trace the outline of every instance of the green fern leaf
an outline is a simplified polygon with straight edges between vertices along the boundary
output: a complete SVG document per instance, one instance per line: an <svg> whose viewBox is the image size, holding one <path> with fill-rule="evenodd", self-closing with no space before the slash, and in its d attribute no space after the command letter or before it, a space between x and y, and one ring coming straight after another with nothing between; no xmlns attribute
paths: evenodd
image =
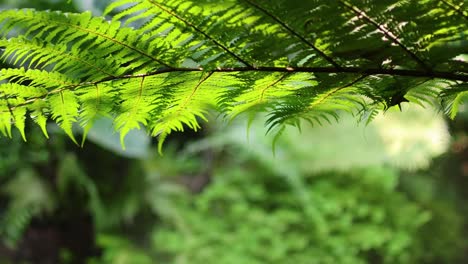
<svg viewBox="0 0 468 264"><path fill-rule="evenodd" d="M83 128L83 134L82 141L81 145L83 145L89 131L93 127L94 121L102 117L111 117L111 113L113 109L112 103L115 98L117 93L113 86L109 85L106 83L101 84L96 84L81 88L77 93L81 104L81 110L79 116L80 124Z"/></svg>
<svg viewBox="0 0 468 264"><path fill-rule="evenodd" d="M446 89L442 94L442 95L444 99L442 102L444 107L445 112L449 115L451 119L454 119L459 111L461 105L467 102L468 96L468 86L465 82L461 84L456 84L449 87L451 89Z"/></svg>
<svg viewBox="0 0 468 264"><path fill-rule="evenodd" d="M159 141L158 148L160 152L165 138L173 131L183 131L185 125L194 130L198 130L199 126L197 118L200 118L206 121L205 115L206 111L203 107L211 102L209 99L212 95L207 88L202 86L210 86L209 79L213 75L212 71L199 76L191 74L183 76L186 81L185 86L175 92L174 98L159 111L153 120L157 120L157 122L151 124L152 132L153 136L159 136Z"/></svg>
<svg viewBox="0 0 468 264"><path fill-rule="evenodd" d="M52 113L52 117L70 138L77 144L78 144L73 134L72 128L73 124L77 121L76 117L78 116L79 107L79 103L76 95L70 91L66 90L64 91L60 91L59 93L51 95L48 99Z"/></svg>
<svg viewBox="0 0 468 264"><path fill-rule="evenodd" d="M141 78L134 79L127 82L122 83L122 88L120 92L120 97L129 98L120 105L120 110L122 113L115 118L115 123L117 128L121 134L121 143L124 147L124 137L131 129L140 129L140 124L147 126L149 117L148 113L152 111L156 107L153 103L157 98L153 91L155 91L149 88L153 85L161 85L163 79L158 77L150 78L141 77Z"/></svg>
<svg viewBox="0 0 468 264"><path fill-rule="evenodd" d="M5 103L7 102L2 101L0 104L0 131L4 136L12 138L11 137L11 126L12 120L11 122L12 116L10 111L10 107Z"/></svg>

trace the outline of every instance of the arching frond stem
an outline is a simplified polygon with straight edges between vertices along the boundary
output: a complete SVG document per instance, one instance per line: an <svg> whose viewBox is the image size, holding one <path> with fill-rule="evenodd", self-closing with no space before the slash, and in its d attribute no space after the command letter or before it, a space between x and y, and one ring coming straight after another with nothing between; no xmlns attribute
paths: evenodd
<svg viewBox="0 0 468 264"><path fill-rule="evenodd" d="M397 45L415 61L420 67L428 72L432 72L432 69L424 63L422 59L419 58L416 54L411 51L388 29L384 26L380 24L368 15L363 11L343 0L339 0L343 5L352 11L360 18L362 18L374 26L383 34L393 42L393 43Z"/></svg>
<svg viewBox="0 0 468 264"><path fill-rule="evenodd" d="M188 102L192 99L194 95L197 91L200 86L205 82L215 73L214 71L210 71L202 78L201 79L194 88L191 94L190 95L181 106L180 108L184 108Z"/></svg>
<svg viewBox="0 0 468 264"><path fill-rule="evenodd" d="M152 0L148 0L150 3L156 6L165 12L176 18L197 32L201 34L207 39L214 43L217 46L236 59L236 60L249 67L253 67L252 65L238 55L236 54L224 45L207 33L186 19L182 17L181 16L170 9Z"/></svg>
<svg viewBox="0 0 468 264"><path fill-rule="evenodd" d="M445 0L441 0L441 2L452 9L457 13L463 17L468 20L468 15L463 12L462 9L463 3L457 6L449 1Z"/></svg>
<svg viewBox="0 0 468 264"><path fill-rule="evenodd" d="M279 18L264 8L253 1L251 0L243 0L253 6L265 14L272 19L277 23L280 25L290 33L307 45L311 48L316 52L328 62L336 68L338 69L342 67L330 57L327 55L308 40L298 33Z"/></svg>
<svg viewBox="0 0 468 264"><path fill-rule="evenodd" d="M288 77L291 73L286 73L276 80L268 85L264 88L262 90L259 102L263 101L264 97L265 94L268 89L274 86L282 81Z"/></svg>
<svg viewBox="0 0 468 264"><path fill-rule="evenodd" d="M139 49L129 45L125 43L114 38L109 37L104 34L84 28L75 25L69 24L67 25L74 28L75 28L79 30L93 34L111 41L119 45L129 49L138 53L162 65L169 68L171 67L170 65L149 54Z"/></svg>
<svg viewBox="0 0 468 264"><path fill-rule="evenodd" d="M315 101L311 106L312 107L320 104L328 98L335 94L339 91L341 90L352 86L369 76L370 75L365 74L363 75L362 75L357 78L349 83L346 84L331 90L330 92L329 92L323 97L319 100Z"/></svg>

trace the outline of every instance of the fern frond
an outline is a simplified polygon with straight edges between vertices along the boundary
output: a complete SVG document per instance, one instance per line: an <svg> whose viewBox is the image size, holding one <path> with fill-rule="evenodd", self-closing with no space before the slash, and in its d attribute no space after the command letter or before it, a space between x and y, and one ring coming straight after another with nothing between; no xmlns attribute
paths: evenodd
<svg viewBox="0 0 468 264"><path fill-rule="evenodd" d="M7 208L2 212L2 216L0 219L0 236L2 240L12 246L19 241L23 233L29 225L31 220L36 217L45 212L49 212L54 209L55 205L52 198L52 194L43 181L31 168L21 168L16 172L15 177L3 184L0 190L3 194L10 198L12 202L9 203Z"/></svg>
<svg viewBox="0 0 468 264"><path fill-rule="evenodd" d="M9 113L4 113L3 118L8 119L16 126L25 140L24 129L24 124L28 109L34 121L39 125L47 137L46 124L47 118L44 113L55 109L50 109L51 102L45 100L49 94L57 93L58 87L74 85L74 82L65 76L57 72L50 72L38 70L25 70L23 67L18 69L4 69L0 70L0 82L5 81L10 81L7 83L0 84L0 93L6 98L9 109ZM11 136L10 125L4 123L4 129L0 130L6 135ZM57 117L62 115L58 114Z"/></svg>
<svg viewBox="0 0 468 264"><path fill-rule="evenodd" d="M16 208L13 210L9 210L2 218L0 222L0 233L2 236L2 242L6 243L7 245L12 246L19 242L34 216L38 214L38 209L29 207L25 207L23 208Z"/></svg>
<svg viewBox="0 0 468 264"><path fill-rule="evenodd" d="M77 144L78 144L73 134L72 128L73 124L77 121L77 117L79 112L79 103L76 95L72 91L64 90L66 91L61 91L57 94L51 95L48 99L52 113L51 118L57 122L58 124L71 139Z"/></svg>
<svg viewBox="0 0 468 264"><path fill-rule="evenodd" d="M0 131L3 135L11 138L11 131L12 117L9 106L5 100L0 101Z"/></svg>
<svg viewBox="0 0 468 264"><path fill-rule="evenodd" d="M106 17L94 17L88 12L77 14L26 9L0 11L0 61L16 69L0 69L0 132L9 137L13 125L23 133L25 118L30 117L46 132L46 120L54 120L73 140L72 127L76 123L84 129L84 138L96 119L102 116L115 117L115 129L120 131L122 140L129 131L143 127L162 141L173 130L198 129L209 108L214 108L232 118L247 111L267 111L269 130L288 124L300 127L300 119L319 124L337 119L342 111L351 112L367 124L379 111L409 101L420 105L435 104L440 97L449 115L454 116L464 98L468 79L467 46L468 25L463 5L449 0L399 1L383 0L359 1L355 0L305 1L232 0L219 2L203 0L116 0L105 9Z"/></svg>
<svg viewBox="0 0 468 264"><path fill-rule="evenodd" d="M94 121L102 117L112 117L113 106L113 102L116 98L118 93L114 87L106 83L102 83L100 84L96 84L81 88L76 92L80 100L81 108L79 116L80 124L83 128L83 135L81 144L83 145L89 131L93 127Z"/></svg>
<svg viewBox="0 0 468 264"><path fill-rule="evenodd" d="M305 86L298 89L295 94L287 96L284 101L281 101L275 105L267 122L270 126L269 130L281 124L291 124L299 127L300 119L304 119L313 125L317 123L321 125L323 121L330 123L332 119L338 120L340 111L352 112L362 104L362 96L357 93L358 89L354 86L367 77L364 75L360 76L351 81L343 80L341 85L337 87L330 86L330 77L334 79L333 76L322 75L318 80L314 86ZM300 87L297 83L293 86ZM306 101L304 98L308 98Z"/></svg>
<svg viewBox="0 0 468 264"><path fill-rule="evenodd" d="M358 121L365 124L366 125L368 125L376 118L380 111L377 106L369 106L371 107L366 107L360 110L359 113L359 117Z"/></svg>
<svg viewBox="0 0 468 264"><path fill-rule="evenodd" d="M43 43L37 39L28 40L20 39L10 39L7 41L0 41L0 45L3 44L6 48L3 54L5 61L13 65L26 64L28 68L43 69L47 69L69 75L79 80L85 80L89 79L93 80L108 77L113 77L116 72L110 70L107 64L108 61L104 62L100 61L98 56L83 57L78 54L74 54L67 51L67 46L58 44L54 45ZM95 52L90 51L91 54Z"/></svg>
<svg viewBox="0 0 468 264"><path fill-rule="evenodd" d="M449 87L442 93L443 98L442 103L444 110L449 116L452 120L455 118L458 112L461 105L468 101L468 84L464 83L457 83L459 84L454 84Z"/></svg>
<svg viewBox="0 0 468 264"><path fill-rule="evenodd" d="M407 99L411 102L413 102L423 107L427 105L437 106L438 103L436 99L443 93L445 89L449 88L453 83L453 82L443 80L433 79L427 79L415 83L414 85L408 84L410 88L405 97Z"/></svg>
<svg viewBox="0 0 468 264"><path fill-rule="evenodd" d="M80 14L75 14L56 12L41 12L27 9L25 10L7 10L0 12L0 19L2 23L0 34L4 36L9 33L14 29L24 31L21 35L28 39L40 39L49 44L59 44L61 47L66 46L68 52L74 53L81 52L78 56L85 57L89 52L98 56L90 59L110 60L110 62L117 60L118 64L114 65L114 69L118 68L122 64L129 64L130 70L143 65L156 67L169 66L155 55L147 51L145 44L140 42L140 35L135 31L129 28L121 28L119 22L110 22L100 18L94 17L88 12Z"/></svg>
<svg viewBox="0 0 468 264"><path fill-rule="evenodd" d="M263 73L253 74L249 73L249 74L238 75L237 78L241 78L243 82L226 82L226 89L229 91L220 96L220 102L226 102L223 106L223 111L232 118L251 109L261 109L289 93L295 88L287 83L299 78L289 73ZM302 74L301 78L304 78L304 74ZM309 78L308 74L305 78Z"/></svg>
<svg viewBox="0 0 468 264"><path fill-rule="evenodd" d="M187 76L186 88L180 89L174 93L175 95L170 102L171 103L165 105L163 109L156 114L155 122L150 125L153 136L159 136L161 140L159 142L158 148L161 153L162 143L167 136L172 131L183 131L183 124L187 125L191 129L196 130L200 127L196 118L200 118L206 120L205 116L206 112L205 107L210 102L208 98L212 96L207 88L202 86L210 86L209 79L213 76L213 72L203 73L200 77L195 75Z"/></svg>

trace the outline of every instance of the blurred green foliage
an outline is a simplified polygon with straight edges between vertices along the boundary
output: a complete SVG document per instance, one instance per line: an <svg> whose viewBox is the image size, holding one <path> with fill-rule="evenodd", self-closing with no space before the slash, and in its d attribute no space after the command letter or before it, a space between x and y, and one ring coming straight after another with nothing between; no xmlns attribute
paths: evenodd
<svg viewBox="0 0 468 264"><path fill-rule="evenodd" d="M176 225L173 221L166 221L167 228L156 228L153 234L154 248L163 255L167 254L174 257L166 260L170 263L375 263L375 258L380 259L382 263L414 263L419 257L411 253L411 247L417 239L416 231L430 219L430 213L424 210L408 200L403 194L396 192L397 174L389 168L372 168L345 173L326 173L314 176L300 186L293 186L285 179L271 172L267 173L270 168L256 168L240 166L234 167L229 166L221 169L214 176L214 183L201 194L181 205L180 212L183 222Z"/></svg>

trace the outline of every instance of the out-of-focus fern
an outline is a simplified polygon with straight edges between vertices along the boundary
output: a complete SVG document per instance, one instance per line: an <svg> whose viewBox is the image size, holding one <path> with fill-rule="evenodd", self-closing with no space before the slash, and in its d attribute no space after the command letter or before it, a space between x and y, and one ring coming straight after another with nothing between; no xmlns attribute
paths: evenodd
<svg viewBox="0 0 468 264"><path fill-rule="evenodd" d="M367 122L379 111L408 101L419 104L435 103L442 94L448 111L453 118L464 95L468 74L466 55L468 51L468 32L467 15L461 2L428 0L414 1L388 1L322 0L301 1L231 0L222 2L185 0L118 0L111 3L105 11L106 17L94 17L88 12L78 14L26 9L0 11L0 62L9 66L0 71L0 132L9 137L13 125L23 133L25 119L31 117L44 131L47 120L52 119L75 141L72 128L75 122L84 128L84 137L99 116L115 117L115 127L123 137L131 130L144 126L153 135L163 140L172 130L199 129L199 120L204 119L209 107L214 107L227 116L234 116L247 111L264 111L269 113L268 123L272 128L289 124L297 125L302 117L314 124L335 119L342 110L349 111Z"/></svg>
<svg viewBox="0 0 468 264"><path fill-rule="evenodd" d="M19 171L16 176L9 181L0 191L0 193L5 194L12 200L7 209L2 214L0 218L0 234L2 238L2 242L4 242L11 246L17 243L30 223L31 219L54 209L55 205L55 201L51 191L42 179L32 170L28 168ZM29 190L25 194L24 190Z"/></svg>

